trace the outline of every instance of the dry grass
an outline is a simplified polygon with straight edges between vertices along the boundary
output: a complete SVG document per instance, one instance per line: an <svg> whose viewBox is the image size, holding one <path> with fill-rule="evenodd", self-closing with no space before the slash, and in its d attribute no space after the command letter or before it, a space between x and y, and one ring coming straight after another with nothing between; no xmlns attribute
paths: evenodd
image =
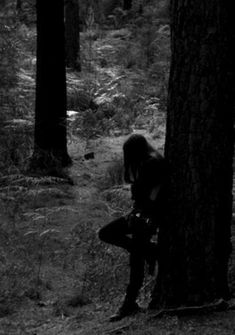
<svg viewBox="0 0 235 335"><path fill-rule="evenodd" d="M131 206L129 188L123 185L123 163L121 158L121 147L126 135L137 129L148 135L157 147L163 147L165 131L165 105L169 50L169 28L165 18L163 1L159 1L158 13L165 20L156 20L152 26L145 23L156 14L149 10L142 19L131 27L106 33L98 31L93 34L81 34L84 72L79 76L70 72L67 77L69 108L77 110L79 115L69 126L69 144L74 163L70 173L75 182L74 186L68 185L64 179L26 176L22 173L31 153L33 139L32 130L34 95L35 60L35 30L22 25L18 33L21 67L9 96L5 96L11 103L3 106L1 101L0 126L1 130L0 147L1 160L0 169L0 334L75 335L135 334L142 335L230 334L234 333L234 317L233 312L190 318L173 317L150 321L148 314L142 314L113 325L107 322L109 315L120 305L128 278L128 255L117 248L106 245L98 240L97 231L106 223L129 210ZM153 282L148 276L140 295L140 303L146 307ZM91 149L95 154L95 159L90 161L81 160L87 148ZM12 57L15 63L16 55L13 47ZM97 139L105 134L113 137ZM16 79L16 72L7 73Z"/></svg>

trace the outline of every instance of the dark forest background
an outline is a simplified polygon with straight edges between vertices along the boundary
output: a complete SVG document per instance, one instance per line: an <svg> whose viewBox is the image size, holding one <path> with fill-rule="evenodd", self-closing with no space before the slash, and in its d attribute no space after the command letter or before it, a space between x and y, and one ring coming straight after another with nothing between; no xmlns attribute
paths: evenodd
<svg viewBox="0 0 235 335"><path fill-rule="evenodd" d="M97 230L112 219L127 213L131 206L129 186L124 184L123 177L122 144L132 132L142 133L161 153L165 153L174 170L169 185L169 211L160 241L164 256L160 261L159 282L147 275L138 301L145 309L151 303L155 310L172 307L176 310L181 307L212 306L212 310L233 308L234 284L234 256L230 249L230 240L233 244L232 206L233 94L232 83L235 72L229 47L234 36L221 34L219 21L226 34L232 26L224 24L224 18L229 18L227 4L222 11L218 1L209 1L206 9L185 5L180 0L178 11L176 1L155 0L73 0L44 2L39 0L0 0L0 334L157 334L223 334L230 334L234 329L233 311L216 314L201 314L199 318L179 317L176 312L154 322L144 315L121 323L117 328L106 323L107 318L119 305L128 280L128 257L123 251L103 244L98 240ZM228 112L224 118L224 107Z"/></svg>

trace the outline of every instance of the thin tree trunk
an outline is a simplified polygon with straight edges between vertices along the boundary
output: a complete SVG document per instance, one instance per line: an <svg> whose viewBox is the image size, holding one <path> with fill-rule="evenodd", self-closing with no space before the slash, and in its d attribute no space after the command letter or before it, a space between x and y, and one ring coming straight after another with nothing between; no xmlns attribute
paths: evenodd
<svg viewBox="0 0 235 335"><path fill-rule="evenodd" d="M172 30L172 56L169 86L169 95L165 155L169 163L170 175L169 182L167 186L167 208L164 219L160 227L159 242L160 251L159 272L150 307L155 308L159 306L172 307L183 305L196 305L214 300L218 298L227 298L229 294L227 275L228 271L228 261L231 250L230 235L230 228L232 213L232 181L233 129L235 73L234 61L235 57L232 49L235 39L234 33L235 29L232 6L228 1L210 0L199 2L186 2L182 0L172 0L171 8Z"/></svg>
<svg viewBox="0 0 235 335"><path fill-rule="evenodd" d="M16 9L19 13L22 9L22 0L17 0L16 3Z"/></svg>
<svg viewBox="0 0 235 335"><path fill-rule="evenodd" d="M66 35L66 65L78 71L81 71L80 52L80 43L79 20L79 4L78 0L68 0L66 3L65 9L65 13Z"/></svg>
<svg viewBox="0 0 235 335"><path fill-rule="evenodd" d="M123 10L130 10L132 7L132 0L123 0Z"/></svg>
<svg viewBox="0 0 235 335"><path fill-rule="evenodd" d="M35 142L34 153L32 161L32 166L40 166L45 168L49 165L59 164L65 166L71 162L67 152L66 125L66 85L65 62L64 17L64 4L63 0L51 0L48 2L41 0L37 0L37 67L36 90L35 129Z"/></svg>
<svg viewBox="0 0 235 335"><path fill-rule="evenodd" d="M0 0L0 9L3 9L4 8L6 4L6 0Z"/></svg>

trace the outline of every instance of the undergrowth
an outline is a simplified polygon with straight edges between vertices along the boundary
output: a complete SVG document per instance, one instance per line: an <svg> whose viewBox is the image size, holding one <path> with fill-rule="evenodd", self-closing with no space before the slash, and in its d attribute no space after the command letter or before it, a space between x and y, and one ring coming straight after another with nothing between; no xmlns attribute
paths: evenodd
<svg viewBox="0 0 235 335"><path fill-rule="evenodd" d="M134 14L130 22L116 30L107 30L101 33L102 29L97 27L93 24L87 31L81 33L81 55L83 71L76 79L79 84L79 90L76 86L68 91L68 108L78 112L77 118L72 127L72 132L80 136L90 138L102 135L112 135L131 132L133 128L139 127L135 120L140 120L142 115L148 114L144 127L149 126L154 133L154 124L158 125L159 112L165 115L166 110L170 52L170 35L168 13L168 8L163 0L157 5L151 3L145 7L141 15Z"/></svg>
<svg viewBox="0 0 235 335"><path fill-rule="evenodd" d="M18 71L21 65L22 59L25 59L23 37L26 33L23 32L19 23L13 13L6 10L6 12L1 13L0 32L0 65L0 125L0 152L1 156L0 165L0 173L11 173L24 169L29 154L32 147L33 138L32 115L32 107L33 97L32 93L34 86L31 79L24 70Z"/></svg>
<svg viewBox="0 0 235 335"><path fill-rule="evenodd" d="M54 303L64 295L74 295L95 300L110 301L122 295L128 278L128 262L126 254L99 241L97 235L98 228L131 209L130 191L128 187L123 185L123 162L121 158L116 159L96 185L98 193L88 199L82 200L71 192L72 187L64 184L64 180L57 178L40 178L23 176L33 148L33 111L34 107L36 34L34 23L33 0L25 2L23 10L19 15L19 21L0 26L1 32L0 43L1 51L0 82L1 86L0 97L0 208L0 315L2 305L9 304L8 314L13 311L17 303L29 299L37 302L50 300ZM71 142L74 137L89 139L100 136L129 134L133 129L143 127L156 131L159 113L165 111L166 82L168 77L169 37L169 28L167 20L159 21L159 11L152 11L152 6L146 7L140 18L133 14L128 25L125 15L117 8L121 3L102 1L106 12L114 16L103 23L106 27L97 26L96 13L90 28L81 32L81 54L83 70L82 74L67 73L68 110L75 112L73 119L68 121L68 131ZM165 122L161 121L161 132Z"/></svg>

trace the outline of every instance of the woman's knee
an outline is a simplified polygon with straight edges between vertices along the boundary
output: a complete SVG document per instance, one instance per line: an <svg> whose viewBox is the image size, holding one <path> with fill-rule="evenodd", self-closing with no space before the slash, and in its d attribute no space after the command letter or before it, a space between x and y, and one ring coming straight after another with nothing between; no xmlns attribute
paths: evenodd
<svg viewBox="0 0 235 335"><path fill-rule="evenodd" d="M129 232L127 232L127 226L126 219L123 217L121 217L109 223L100 229L98 232L99 239L105 242L113 244L112 243L120 236L122 236Z"/></svg>
<svg viewBox="0 0 235 335"><path fill-rule="evenodd" d="M101 228L98 232L98 236L101 241L108 242L109 240L109 235L107 231L106 227Z"/></svg>

